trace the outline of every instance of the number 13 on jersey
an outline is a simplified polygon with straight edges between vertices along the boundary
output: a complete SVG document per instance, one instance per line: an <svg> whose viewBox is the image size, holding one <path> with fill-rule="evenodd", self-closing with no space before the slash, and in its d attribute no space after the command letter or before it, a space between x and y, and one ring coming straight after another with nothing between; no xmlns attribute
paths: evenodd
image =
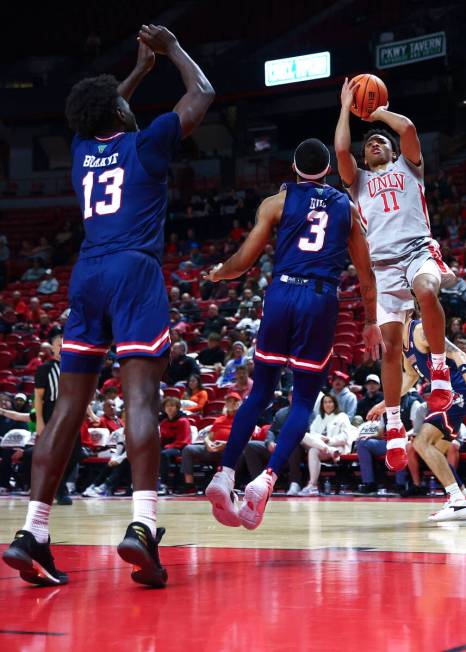
<svg viewBox="0 0 466 652"><path fill-rule="evenodd" d="M121 196L122 192L121 188L124 178L124 172L123 168L117 168L101 173L96 180L100 184L105 184L104 194L110 196L110 202L100 201L95 203L94 210L92 204L92 193L94 182L94 172L89 171L87 175L83 178L84 198L84 219L92 218L94 211L98 215L107 215L115 213L121 206Z"/></svg>
<svg viewBox="0 0 466 652"><path fill-rule="evenodd" d="M326 232L325 230L327 225L328 217L327 212L314 210L307 214L307 221L311 223L310 229L310 233L315 236L313 240L303 237L299 239L298 246L300 250L310 252L316 252L321 250L323 246Z"/></svg>

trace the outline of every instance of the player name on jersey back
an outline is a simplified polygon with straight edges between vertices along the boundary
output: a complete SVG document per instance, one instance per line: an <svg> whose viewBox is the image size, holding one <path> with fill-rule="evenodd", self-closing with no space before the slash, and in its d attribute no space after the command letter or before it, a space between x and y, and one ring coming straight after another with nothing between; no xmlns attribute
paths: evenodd
<svg viewBox="0 0 466 652"><path fill-rule="evenodd" d="M118 162L119 153L117 152L109 156L103 157L97 157L93 155L84 155L83 167L88 167L92 168L103 167L107 166L114 165Z"/></svg>

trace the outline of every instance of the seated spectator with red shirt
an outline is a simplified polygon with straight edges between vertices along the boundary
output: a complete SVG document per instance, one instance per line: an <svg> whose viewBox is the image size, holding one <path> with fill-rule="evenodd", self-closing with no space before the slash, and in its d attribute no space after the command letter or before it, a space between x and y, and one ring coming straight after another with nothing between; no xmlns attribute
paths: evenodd
<svg viewBox="0 0 466 652"><path fill-rule="evenodd" d="M104 401L103 410L104 414L100 418L98 427L103 428L107 428L111 433L118 429L124 426L123 422L117 415L116 405L114 400L108 399Z"/></svg>
<svg viewBox="0 0 466 652"><path fill-rule="evenodd" d="M168 397L163 401L162 408L167 417L160 421L160 442L161 446L160 461L160 471L161 485L159 491L162 495L170 493L168 489L170 466L171 461L180 456L184 447L191 443L191 426L189 420L181 412L181 405L180 400L176 397Z"/></svg>
<svg viewBox="0 0 466 652"><path fill-rule="evenodd" d="M122 388L120 374L120 363L117 361L112 364L112 377L104 382L102 386L101 390L104 394L108 387L113 387L117 388L118 395L122 395Z"/></svg>
<svg viewBox="0 0 466 652"><path fill-rule="evenodd" d="M178 493L189 494L196 494L196 488L194 484L193 472L195 463L210 464L216 467L220 462L222 453L225 447L231 431L234 417L241 404L241 398L238 393L232 392L225 396L225 414L215 420L205 438L203 443L191 444L186 446L182 452L182 468L185 480L185 484L183 489Z"/></svg>
<svg viewBox="0 0 466 652"><path fill-rule="evenodd" d="M29 304L29 308L26 313L25 317L27 321L33 324L40 324L40 319L42 315L46 314L44 310L41 307L39 299L36 297L31 297Z"/></svg>
<svg viewBox="0 0 466 652"><path fill-rule="evenodd" d="M253 380L249 377L248 372L246 365L241 365L236 367L235 374L235 384L231 387L232 391L238 393L243 401L247 398L252 388L253 384Z"/></svg>
<svg viewBox="0 0 466 652"><path fill-rule="evenodd" d="M23 317L27 314L28 308L26 303L22 297L20 291L14 291L12 297L12 306L15 313L19 316Z"/></svg>

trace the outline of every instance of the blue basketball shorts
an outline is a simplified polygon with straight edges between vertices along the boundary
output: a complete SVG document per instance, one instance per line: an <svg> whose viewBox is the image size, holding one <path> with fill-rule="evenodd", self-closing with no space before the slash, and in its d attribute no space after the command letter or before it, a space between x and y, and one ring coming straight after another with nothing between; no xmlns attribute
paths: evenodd
<svg viewBox="0 0 466 652"><path fill-rule="evenodd" d="M168 299L163 277L158 261L145 253L137 251L126 251L79 260L73 270L69 291L70 314L66 323L61 358L61 372L98 373L104 357L112 342L116 345L117 358L122 359L130 357L157 357L165 354L170 345Z"/></svg>
<svg viewBox="0 0 466 652"><path fill-rule="evenodd" d="M454 394L453 404L451 406L446 412L444 411L433 412L427 415L423 423L429 423L442 432L445 439L450 440L455 439L458 435L459 430L462 423L466 416L466 393L462 392L458 393L453 390Z"/></svg>
<svg viewBox="0 0 466 652"><path fill-rule="evenodd" d="M274 279L266 291L263 316L258 334L255 355L256 359L263 363L275 366L288 365L298 371L323 373L331 357L338 312L338 302L335 287L330 283L312 280L300 284L289 281L290 277L283 275Z"/></svg>

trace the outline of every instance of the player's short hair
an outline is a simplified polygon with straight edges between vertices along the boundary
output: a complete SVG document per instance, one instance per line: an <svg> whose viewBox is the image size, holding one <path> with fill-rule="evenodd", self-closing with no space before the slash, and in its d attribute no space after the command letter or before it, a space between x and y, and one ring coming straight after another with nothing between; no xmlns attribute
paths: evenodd
<svg viewBox="0 0 466 652"><path fill-rule="evenodd" d="M72 130L84 138L91 138L101 131L112 128L115 118L119 95L118 90L119 83L113 75L103 74L96 77L83 79L73 86L67 98L65 111L68 123Z"/></svg>
<svg viewBox="0 0 466 652"><path fill-rule="evenodd" d="M399 146L397 139L388 130L384 129L371 129L363 135L361 150L361 159L364 163L365 157L365 147L367 143L373 136L378 135L383 136L389 140L391 144L393 151L398 159L400 153Z"/></svg>
<svg viewBox="0 0 466 652"><path fill-rule="evenodd" d="M296 149L294 155L294 162L296 171L299 176L305 179L318 179L326 176L330 163L330 153L327 147L319 139L311 138L300 143Z"/></svg>

